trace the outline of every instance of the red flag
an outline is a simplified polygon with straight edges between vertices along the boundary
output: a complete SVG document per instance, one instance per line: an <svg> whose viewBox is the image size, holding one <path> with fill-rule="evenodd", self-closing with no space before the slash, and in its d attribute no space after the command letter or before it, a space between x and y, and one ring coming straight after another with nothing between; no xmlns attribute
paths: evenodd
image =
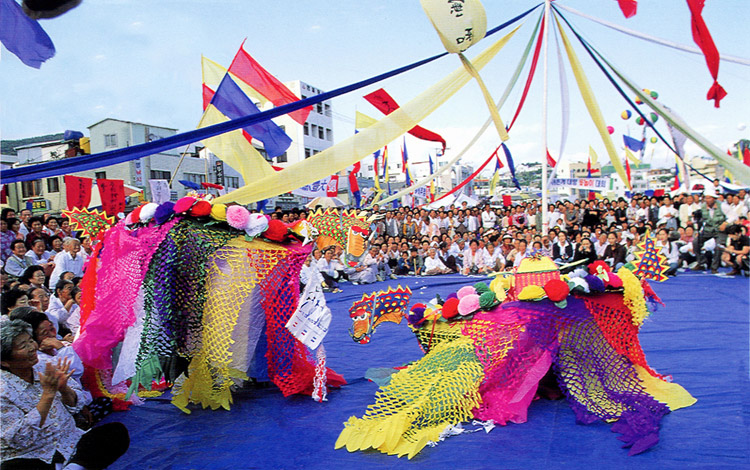
<svg viewBox="0 0 750 470"><path fill-rule="evenodd" d="M266 70L243 49L244 41L242 46L241 46L229 67L228 71L252 87L259 93L273 103L277 107L299 100L295 94L291 92L288 88L275 77ZM289 116L297 122L303 125L306 121L309 114L312 110L312 105L290 113Z"/></svg>
<svg viewBox="0 0 750 470"><path fill-rule="evenodd" d="M618 0L618 3L621 10L626 18L629 18L635 15L637 11L637 0Z"/></svg>
<svg viewBox="0 0 750 470"><path fill-rule="evenodd" d="M353 170L348 174L350 191L353 193L359 191L358 181L356 175L360 171L362 163L358 162L353 165Z"/></svg>
<svg viewBox="0 0 750 470"><path fill-rule="evenodd" d="M589 191L588 194L588 200L595 200L596 198L596 193L593 191Z"/></svg>
<svg viewBox="0 0 750 470"><path fill-rule="evenodd" d="M694 42L697 44L704 54L708 68L714 80L713 84L707 94L707 100L714 100L716 109L720 107L720 100L724 98L727 94L717 81L719 65L719 54L711 35L702 16L702 12L704 5L704 0L686 0L691 13L691 25Z"/></svg>
<svg viewBox="0 0 750 470"><path fill-rule="evenodd" d="M663 197L665 193L665 191L662 187L662 189L655 189L653 195L655 197Z"/></svg>
<svg viewBox="0 0 750 470"><path fill-rule="evenodd" d="M631 177L631 171L628 159L626 157L625 161L625 165L626 173L628 181L628 185L632 188Z"/></svg>
<svg viewBox="0 0 750 470"><path fill-rule="evenodd" d="M364 96L364 98L380 111L387 115L399 108L397 102L382 88ZM446 149L446 142L440 135L416 125L415 127L408 131L408 133L419 139L436 142L441 142L443 151Z"/></svg>
<svg viewBox="0 0 750 470"><path fill-rule="evenodd" d="M507 207L512 205L512 199L511 195L503 195L502 198L503 205Z"/></svg>
<svg viewBox="0 0 750 470"><path fill-rule="evenodd" d="M91 199L92 183L92 178L78 177L70 175L64 175L64 182L66 189L67 210L70 210L77 207L84 208L88 208Z"/></svg>
<svg viewBox="0 0 750 470"><path fill-rule="evenodd" d="M547 164L552 167L554 168L556 166L556 162L551 156L549 152L549 150L547 150L547 155L546 153L547 159Z"/></svg>
<svg viewBox="0 0 750 470"><path fill-rule="evenodd" d="M103 209L109 216L115 216L119 213L125 211L125 205L124 184L123 180L119 180L97 179L97 186L99 190Z"/></svg>
<svg viewBox="0 0 750 470"><path fill-rule="evenodd" d="M205 111L207 107L210 103L215 93L215 91L211 89L204 83L202 86L202 88L203 110Z"/></svg>
<svg viewBox="0 0 750 470"><path fill-rule="evenodd" d="M745 148L743 151L743 160L744 164L750 166L750 148Z"/></svg>
<svg viewBox="0 0 750 470"><path fill-rule="evenodd" d="M7 185L2 185L2 189L0 189L0 204L7 204Z"/></svg>
<svg viewBox="0 0 750 470"><path fill-rule="evenodd" d="M338 185L339 177L338 175L334 175L330 177L326 191L327 191L327 196L330 197L336 197L338 194Z"/></svg>
<svg viewBox="0 0 750 470"><path fill-rule="evenodd" d="M532 61L524 89L517 108L508 128L510 130L519 114L524 103L534 76L540 53L541 47L543 40L543 34L539 34L532 59ZM545 18L543 15L541 25L542 31L544 31Z"/></svg>
<svg viewBox="0 0 750 470"><path fill-rule="evenodd" d="M679 173L676 173L675 175L675 179L672 187L671 188L672 191L679 189L680 185L679 177Z"/></svg>

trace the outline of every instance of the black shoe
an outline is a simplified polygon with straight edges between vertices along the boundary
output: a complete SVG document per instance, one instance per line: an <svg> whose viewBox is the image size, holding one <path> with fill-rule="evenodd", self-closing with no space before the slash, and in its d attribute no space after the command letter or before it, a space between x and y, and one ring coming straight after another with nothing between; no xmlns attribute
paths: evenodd
<svg viewBox="0 0 750 470"><path fill-rule="evenodd" d="M703 271L705 268L701 265L699 264L690 269L693 271Z"/></svg>
<svg viewBox="0 0 750 470"><path fill-rule="evenodd" d="M711 274L718 274L718 269L711 269Z"/></svg>

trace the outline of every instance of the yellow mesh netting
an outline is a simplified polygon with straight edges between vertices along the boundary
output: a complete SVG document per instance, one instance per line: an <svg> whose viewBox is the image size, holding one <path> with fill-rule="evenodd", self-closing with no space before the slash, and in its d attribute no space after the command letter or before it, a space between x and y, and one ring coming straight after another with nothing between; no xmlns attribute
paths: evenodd
<svg viewBox="0 0 750 470"><path fill-rule="evenodd" d="M391 382L376 393L376 403L370 406L362 418L351 417L347 422L336 443L337 449L345 446L351 452L373 448L389 454L414 456L430 441L437 441L441 432L449 425L454 425L472 418L472 410L481 405L481 399L478 389L484 376L483 369L474 352L474 346L469 338L462 338L434 345L432 351L416 363L393 375Z"/></svg>
<svg viewBox="0 0 750 470"><path fill-rule="evenodd" d="M631 311L633 324L637 326L641 325L645 319L650 313L647 308L643 288L640 281L629 269L623 267L618 270L617 274L622 280L624 289L623 298L623 302Z"/></svg>
<svg viewBox="0 0 750 470"><path fill-rule="evenodd" d="M234 379L246 379L245 371L231 368L233 339L232 334L245 300L255 288L286 254L286 249L278 245L259 241L246 242L241 236L229 242L226 246L218 250L208 264L207 271L207 289L208 295L202 320L203 334L201 348L190 364L187 377L173 397L172 403L186 413L190 413L186 406L191 402L215 409L222 407L228 410L232 401L230 389Z"/></svg>
<svg viewBox="0 0 750 470"><path fill-rule="evenodd" d="M429 353L436 345L455 340L462 336L461 327L459 322L450 323L438 321L427 320L420 328L416 328L409 326L419 343L422 350L425 354Z"/></svg>

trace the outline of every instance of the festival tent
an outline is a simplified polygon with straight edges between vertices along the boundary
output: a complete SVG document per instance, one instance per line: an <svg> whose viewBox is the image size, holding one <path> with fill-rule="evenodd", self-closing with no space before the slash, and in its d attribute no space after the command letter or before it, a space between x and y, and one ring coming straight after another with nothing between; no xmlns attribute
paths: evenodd
<svg viewBox="0 0 750 470"><path fill-rule="evenodd" d="M469 207L473 207L477 205L479 201L462 193L458 195L451 195L441 200L430 203L426 208L433 209L447 208L453 205L459 208L463 202L467 202Z"/></svg>

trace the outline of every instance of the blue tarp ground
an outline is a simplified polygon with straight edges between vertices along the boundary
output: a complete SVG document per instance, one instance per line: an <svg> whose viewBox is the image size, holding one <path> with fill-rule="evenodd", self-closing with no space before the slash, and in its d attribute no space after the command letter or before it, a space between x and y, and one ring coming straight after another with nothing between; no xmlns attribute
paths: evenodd
<svg viewBox="0 0 750 470"><path fill-rule="evenodd" d="M348 307L364 293L400 283L409 285L414 293L411 302L430 300L437 292L443 296L479 279L453 275L430 278L407 278L366 286L343 285L345 292L326 296L335 317L325 343L329 366L346 377L350 384L329 394L327 403L319 404L304 396L284 398L275 387L237 391L231 411L196 409L188 416L170 404L167 398L149 400L145 405L107 418L124 422L131 432L131 448L111 469L158 469L393 468L399 466L436 469L563 468L570 469L631 468L640 470L654 468L750 468L748 429L750 422L750 382L748 378L749 282L742 277L722 279L704 274L685 274L653 286L665 303L642 327L640 339L649 364L662 374L670 374L699 400L695 406L668 414L662 422L660 444L643 454L629 458L608 424L576 425L573 413L565 401L538 400L531 405L528 422L450 438L433 448L426 448L410 461L372 451L351 453L333 448L343 422L353 415L360 416L373 401L377 386L363 377L369 367L394 367L420 358L422 354L406 325L382 324L367 345L355 344L349 336Z"/></svg>

